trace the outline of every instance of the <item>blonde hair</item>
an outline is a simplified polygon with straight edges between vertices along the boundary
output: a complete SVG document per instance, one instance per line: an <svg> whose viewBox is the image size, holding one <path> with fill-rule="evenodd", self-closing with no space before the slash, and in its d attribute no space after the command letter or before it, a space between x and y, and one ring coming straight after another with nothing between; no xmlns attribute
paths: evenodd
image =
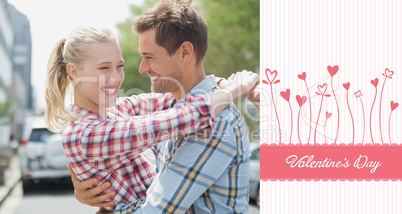
<svg viewBox="0 0 402 214"><path fill-rule="evenodd" d="M110 29L98 27L84 27L80 26L73 29L67 38L62 39L57 42L55 47L50 56L47 69L47 76L45 86L45 97L46 103L45 120L49 130L56 133L60 133L68 122L76 120L82 117L78 114L67 110L65 106L65 100L66 96L72 87L71 86L72 80L67 72L66 67L69 63L71 63L79 67L86 57L86 44L102 42L118 42L117 38Z"/></svg>

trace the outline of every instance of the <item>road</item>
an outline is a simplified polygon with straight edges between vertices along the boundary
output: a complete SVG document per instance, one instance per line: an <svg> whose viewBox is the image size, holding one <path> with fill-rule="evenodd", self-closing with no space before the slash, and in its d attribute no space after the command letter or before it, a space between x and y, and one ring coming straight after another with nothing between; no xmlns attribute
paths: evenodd
<svg viewBox="0 0 402 214"><path fill-rule="evenodd" d="M51 214L55 213L60 214L84 214L95 213L99 208L90 207L82 204L75 199L73 189L70 183L65 184L45 183L37 186L29 192L24 195L22 189L22 185L20 182L0 208L0 214ZM259 210L257 206L253 205L250 205L250 214L259 214Z"/></svg>
<svg viewBox="0 0 402 214"><path fill-rule="evenodd" d="M84 214L95 213L99 209L84 205L77 201L74 196L74 191L71 185L64 184L44 183L37 186L29 192L24 195L22 189L22 184L19 183L5 202L0 210L0 214L49 214L53 213L64 214Z"/></svg>

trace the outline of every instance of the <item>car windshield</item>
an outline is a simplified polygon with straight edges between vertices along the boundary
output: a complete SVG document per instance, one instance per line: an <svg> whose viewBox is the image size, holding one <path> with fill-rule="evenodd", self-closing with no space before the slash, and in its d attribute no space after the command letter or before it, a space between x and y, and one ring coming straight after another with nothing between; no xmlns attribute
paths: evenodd
<svg viewBox="0 0 402 214"><path fill-rule="evenodd" d="M49 136L53 135L53 133L46 128L35 128L37 129L33 129L30 137L30 141L40 141L42 142L46 140Z"/></svg>
<svg viewBox="0 0 402 214"><path fill-rule="evenodd" d="M253 160L259 160L260 158L260 149L259 147L251 151L251 154L250 159Z"/></svg>

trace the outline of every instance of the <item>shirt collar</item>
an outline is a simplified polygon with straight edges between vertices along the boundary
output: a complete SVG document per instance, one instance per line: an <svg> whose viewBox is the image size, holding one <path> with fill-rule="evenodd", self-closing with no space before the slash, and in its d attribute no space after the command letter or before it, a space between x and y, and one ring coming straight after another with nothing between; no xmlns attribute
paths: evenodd
<svg viewBox="0 0 402 214"><path fill-rule="evenodd" d="M72 105L70 111L74 112L80 115L84 118L91 119L97 119L106 120L94 112L88 110L75 105ZM107 116L110 118L116 118L116 116L109 111L116 109L114 107L107 110Z"/></svg>
<svg viewBox="0 0 402 214"><path fill-rule="evenodd" d="M214 75L210 75L208 76L198 84L187 93L186 96L189 95L191 96L202 95L206 94L215 90L217 86L215 77ZM175 99L173 99L170 105L171 106L175 106L179 104L184 101L185 96L183 96L177 103Z"/></svg>

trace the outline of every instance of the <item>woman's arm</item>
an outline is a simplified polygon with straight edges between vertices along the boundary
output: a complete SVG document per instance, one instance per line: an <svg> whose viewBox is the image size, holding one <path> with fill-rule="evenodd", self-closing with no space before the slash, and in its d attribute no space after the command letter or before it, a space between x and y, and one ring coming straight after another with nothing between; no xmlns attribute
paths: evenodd
<svg viewBox="0 0 402 214"><path fill-rule="evenodd" d="M116 108L125 112L129 115L132 116L150 114L156 111L160 111L165 110L169 108L172 101L173 97L170 93L142 93L144 94L134 95L130 97L124 97L118 98L117 104Z"/></svg>
<svg viewBox="0 0 402 214"><path fill-rule="evenodd" d="M107 120L89 124L81 132L79 146L86 151L87 157L93 160L101 159L127 152L132 152L138 149L152 146L159 142L193 133L201 137L209 136L213 125L213 115L216 116L229 104L236 98L246 96L255 86L259 80L259 76L251 72L243 71L236 74L234 78L228 80L227 87L205 95L206 99L200 96L186 96L183 102L173 108L162 111L158 111L147 115L135 116L122 120ZM76 142L77 137L68 137L74 141L72 145L77 145ZM73 135L75 130L70 130ZM69 132L67 127L65 132Z"/></svg>
<svg viewBox="0 0 402 214"><path fill-rule="evenodd" d="M229 78L227 80L222 78L218 82L218 86L225 90L217 90L216 92L207 94L207 99L210 103L214 112L212 114L215 116L219 114L228 104L237 98L241 97L249 99L252 102L259 108L259 93L255 93L255 87L251 87L258 85L259 79L258 75L250 71L243 70L242 72L238 72L234 74ZM137 95L129 97L119 98L117 107L123 110L132 116L149 114L154 112L168 109L173 97L170 93L160 94L162 93L146 93Z"/></svg>
<svg viewBox="0 0 402 214"><path fill-rule="evenodd" d="M248 74L254 78L258 78L258 82L254 85L254 89L253 87L248 94L243 94L245 95L241 97L250 100L259 110L260 108L260 90L258 86L259 86L259 77L258 75L254 73L255 74ZM227 88L236 76L235 74L232 74L228 79L220 78L219 77L217 83L220 88Z"/></svg>

